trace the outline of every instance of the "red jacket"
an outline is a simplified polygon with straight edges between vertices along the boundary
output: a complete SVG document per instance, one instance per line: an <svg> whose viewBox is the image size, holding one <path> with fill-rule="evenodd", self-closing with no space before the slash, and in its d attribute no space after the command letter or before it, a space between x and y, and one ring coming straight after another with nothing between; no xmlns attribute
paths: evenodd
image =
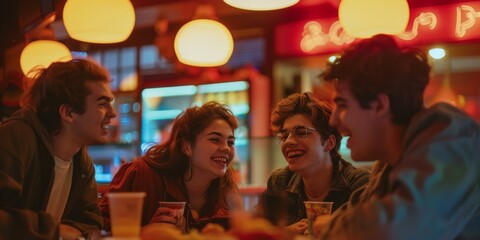
<svg viewBox="0 0 480 240"><path fill-rule="evenodd" d="M107 192L145 192L146 196L144 202L142 216L142 226L147 225L150 221L159 206L158 201L176 201L187 202L185 209L185 219L187 219L187 229L196 222L209 218L219 218L228 216L228 210L227 206L220 206L213 216L202 216L198 219L194 220L191 214L188 204L189 201L183 186L182 177L174 178L162 175L160 172L148 164L140 157L135 160L125 164L121 167L114 177L108 188ZM110 220L107 194L105 194L100 201L99 205L104 221L104 226L106 230L110 230Z"/></svg>

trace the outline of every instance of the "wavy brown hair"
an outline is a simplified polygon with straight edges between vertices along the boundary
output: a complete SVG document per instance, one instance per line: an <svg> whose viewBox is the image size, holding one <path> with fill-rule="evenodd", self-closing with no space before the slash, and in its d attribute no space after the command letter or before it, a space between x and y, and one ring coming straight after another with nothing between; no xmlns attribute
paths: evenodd
<svg viewBox="0 0 480 240"><path fill-rule="evenodd" d="M212 101L199 106L188 108L177 117L174 121L170 137L165 143L151 146L143 157L145 161L164 175L174 178L183 178L182 181L188 181L185 176L190 175L191 167L191 163L187 155L183 151L183 143L189 143L194 145L198 135L210 125L214 120L219 119L225 120L229 124L233 132L238 126L238 125L235 117L227 105ZM212 181L205 194L206 200L206 204L202 213L207 215L215 213L218 209L226 200L227 193L233 189L238 189L234 179L234 171L232 166L229 166L225 175Z"/></svg>
<svg viewBox="0 0 480 240"><path fill-rule="evenodd" d="M91 92L85 83L88 81L99 82L109 82L110 78L108 72L98 64L88 59L74 59L66 62L54 62L47 68L37 68L33 70L34 76L32 79L27 79L28 89L23 97L21 102L23 106L28 105L32 106L36 111L40 121L50 134L57 134L61 129L59 110L61 105L66 104L73 108L74 112L81 114L86 111L86 98Z"/></svg>
<svg viewBox="0 0 480 240"><path fill-rule="evenodd" d="M332 134L336 140L336 146L329 152L333 163L336 167L341 158L339 151L342 137L339 131L334 127L330 126L329 119L332 113L332 107L327 102L318 100L311 92L305 92L300 94L298 93L292 94L278 102L271 113L271 129L275 132L281 130L286 119L294 115L299 114L308 117L321 136L322 144Z"/></svg>
<svg viewBox="0 0 480 240"><path fill-rule="evenodd" d="M429 81L430 67L427 56L419 49L403 47L398 46L392 37L385 35L377 35L371 38L363 40L349 46L339 58L333 63L328 65L326 71L322 74L324 79L328 81L336 80L348 82L350 89L362 108L368 109L371 102L377 98L378 94L383 93L389 97L392 117L392 121L396 124L401 125L408 125L414 115L424 108L423 93Z"/></svg>

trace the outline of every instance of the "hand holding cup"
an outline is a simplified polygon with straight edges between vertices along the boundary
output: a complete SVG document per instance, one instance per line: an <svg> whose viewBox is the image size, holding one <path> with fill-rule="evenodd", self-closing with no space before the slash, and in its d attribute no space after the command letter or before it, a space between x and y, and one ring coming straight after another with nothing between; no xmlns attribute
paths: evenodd
<svg viewBox="0 0 480 240"><path fill-rule="evenodd" d="M159 207L156 211L150 222L153 223L157 222L158 223L169 223L174 225L178 228L181 229L184 221L184 210L186 202L168 202L160 201L159 203Z"/></svg>
<svg viewBox="0 0 480 240"><path fill-rule="evenodd" d="M300 235L302 234L307 230L308 226L308 221L307 219L303 219L299 221L290 225L286 226L287 231L288 231L296 235Z"/></svg>
<svg viewBox="0 0 480 240"><path fill-rule="evenodd" d="M331 214L333 202L326 202L308 201L304 201L305 206L307 215L308 225L308 229L307 234L313 237L314 233L313 225L316 219L321 216L328 216Z"/></svg>

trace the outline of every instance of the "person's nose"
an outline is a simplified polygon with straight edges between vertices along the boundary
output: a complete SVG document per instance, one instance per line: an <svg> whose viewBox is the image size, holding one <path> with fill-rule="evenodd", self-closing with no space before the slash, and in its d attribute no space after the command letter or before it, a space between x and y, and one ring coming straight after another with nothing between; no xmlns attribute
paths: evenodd
<svg viewBox="0 0 480 240"><path fill-rule="evenodd" d="M295 144L296 142L295 134L293 132L289 132L288 136L287 137L284 142L284 144Z"/></svg>
<svg viewBox="0 0 480 240"><path fill-rule="evenodd" d="M220 147L220 151L228 153L230 152L230 147L228 143L229 142L223 142Z"/></svg>
<svg viewBox="0 0 480 240"><path fill-rule="evenodd" d="M107 113L108 115L108 117L113 118L117 117L116 116L116 111L113 106L113 105L110 104L110 106Z"/></svg>

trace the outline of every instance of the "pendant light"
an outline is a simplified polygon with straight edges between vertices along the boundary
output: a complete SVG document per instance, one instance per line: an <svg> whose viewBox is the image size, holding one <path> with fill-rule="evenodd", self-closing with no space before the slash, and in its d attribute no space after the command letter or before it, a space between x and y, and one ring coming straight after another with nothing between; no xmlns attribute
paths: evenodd
<svg viewBox="0 0 480 240"><path fill-rule="evenodd" d="M70 50L63 44L59 42L51 40L37 40L29 43L22 51L20 58L20 63L22 71L27 77L33 77L27 74L34 68L37 67L42 67L47 68L52 62L59 61L67 61L73 59Z"/></svg>
<svg viewBox="0 0 480 240"><path fill-rule="evenodd" d="M127 39L133 30L135 23L135 12L132 3L128 0L67 0L63 12L63 20L66 29L71 38L84 42L97 43L114 43L121 42Z"/></svg>
<svg viewBox="0 0 480 240"><path fill-rule="evenodd" d="M410 12L408 2L404 0L341 0L339 7L338 14L340 22L347 34L353 37L362 38L368 38L378 34L386 34L395 35L404 31L408 23L410 16Z"/></svg>
<svg viewBox="0 0 480 240"><path fill-rule="evenodd" d="M229 30L224 25L217 21L214 12L213 6L208 4L202 4L197 7L194 19L181 27L175 37L174 44L174 49L178 59L182 63L187 65L203 67L210 67L223 65L228 62L233 52L233 38Z"/></svg>
<svg viewBox="0 0 480 240"><path fill-rule="evenodd" d="M285 8L292 6L299 2L299 0L224 0L225 3L234 7L246 10L261 11L269 10L273 10Z"/></svg>

